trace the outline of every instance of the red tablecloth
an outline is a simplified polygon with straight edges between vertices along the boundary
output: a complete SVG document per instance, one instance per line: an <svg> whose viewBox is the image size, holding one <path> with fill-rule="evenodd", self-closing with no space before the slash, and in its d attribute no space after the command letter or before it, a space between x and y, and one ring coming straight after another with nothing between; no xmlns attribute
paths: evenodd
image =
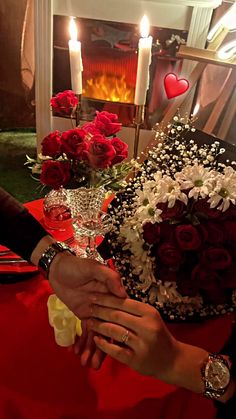
<svg viewBox="0 0 236 419"><path fill-rule="evenodd" d="M88 368L82 368L78 357L64 348L57 346L54 340L53 331L48 322L46 303L49 295L52 291L47 281L38 275L30 280L16 284L0 286L0 334L1 338L0 353L0 419L132 419L142 419L146 417L150 419L214 419L215 411L211 402L188 391L170 386L151 378L142 376L108 357L99 371L94 371ZM173 324L169 326L172 332L180 339L186 342L200 345L211 351L219 351L231 333L233 316L226 316L217 319L213 319L197 324ZM36 201L27 205L38 219L42 218L42 201ZM59 233L57 239L63 239L63 233Z"/></svg>

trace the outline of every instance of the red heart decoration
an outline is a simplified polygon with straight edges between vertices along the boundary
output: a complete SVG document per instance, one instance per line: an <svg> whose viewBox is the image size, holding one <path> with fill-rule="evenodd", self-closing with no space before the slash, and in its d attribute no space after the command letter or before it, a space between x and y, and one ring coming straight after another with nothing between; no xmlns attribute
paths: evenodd
<svg viewBox="0 0 236 419"><path fill-rule="evenodd" d="M189 87L189 83L188 80L184 79L178 79L177 75L173 73L169 73L165 76L164 81L164 85L167 97L170 99L175 97L181 95L187 91Z"/></svg>

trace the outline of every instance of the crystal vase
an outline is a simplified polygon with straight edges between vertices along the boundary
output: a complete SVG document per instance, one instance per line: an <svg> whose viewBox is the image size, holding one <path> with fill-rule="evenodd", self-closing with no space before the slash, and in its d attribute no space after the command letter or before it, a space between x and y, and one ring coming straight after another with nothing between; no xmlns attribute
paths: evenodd
<svg viewBox="0 0 236 419"><path fill-rule="evenodd" d="M58 188L60 189L50 191L44 198L43 207L44 221L45 227L49 229L62 231L66 231L71 224L71 211L67 191L63 188Z"/></svg>
<svg viewBox="0 0 236 419"><path fill-rule="evenodd" d="M68 190L68 193L71 211L73 219L73 227L76 240L78 244L76 249L75 249L78 255L95 259L101 261L103 261L97 251L96 244L96 236L102 236L111 229L111 217L102 211L102 206L105 196L105 190L102 186L98 188L80 188L73 190Z"/></svg>

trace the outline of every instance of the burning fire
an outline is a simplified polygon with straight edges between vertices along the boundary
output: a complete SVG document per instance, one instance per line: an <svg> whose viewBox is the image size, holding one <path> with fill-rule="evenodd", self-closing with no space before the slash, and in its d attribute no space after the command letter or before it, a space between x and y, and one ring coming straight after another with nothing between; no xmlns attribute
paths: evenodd
<svg viewBox="0 0 236 419"><path fill-rule="evenodd" d="M134 87L128 86L124 76L120 77L109 74L101 74L103 75L98 75L95 79L91 78L87 80L85 86L83 90L83 95L90 98L108 101L124 103L133 103L134 99Z"/></svg>

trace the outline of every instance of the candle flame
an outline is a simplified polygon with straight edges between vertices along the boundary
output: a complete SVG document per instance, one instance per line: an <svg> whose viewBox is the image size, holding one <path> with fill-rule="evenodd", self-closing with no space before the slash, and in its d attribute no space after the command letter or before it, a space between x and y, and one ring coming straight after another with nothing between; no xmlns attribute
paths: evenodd
<svg viewBox="0 0 236 419"><path fill-rule="evenodd" d="M69 29L70 37L72 41L77 41L77 27L75 21L75 19L73 18L70 19Z"/></svg>
<svg viewBox="0 0 236 419"><path fill-rule="evenodd" d="M232 58L236 55L236 41L232 41L232 42L227 43L221 47L217 53L219 59L224 60L228 60Z"/></svg>
<svg viewBox="0 0 236 419"><path fill-rule="evenodd" d="M141 35L143 38L147 38L149 35L149 30L150 28L149 21L146 15L145 14L141 20L140 25L140 31Z"/></svg>

